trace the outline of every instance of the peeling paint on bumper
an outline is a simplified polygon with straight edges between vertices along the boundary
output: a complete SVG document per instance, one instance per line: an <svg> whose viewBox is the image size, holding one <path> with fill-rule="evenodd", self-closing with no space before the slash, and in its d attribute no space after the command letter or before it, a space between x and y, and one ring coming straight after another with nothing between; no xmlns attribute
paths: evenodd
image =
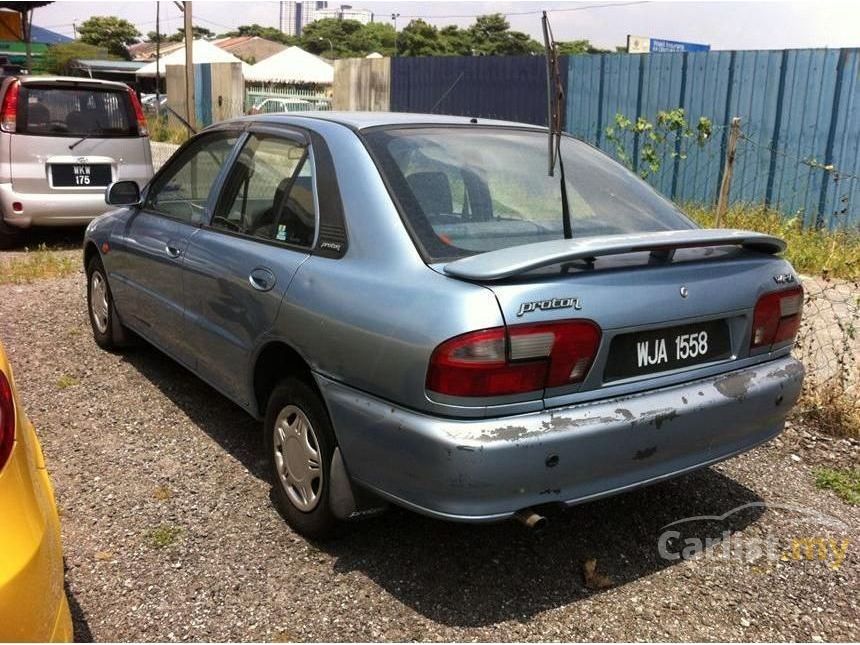
<svg viewBox="0 0 860 645"><path fill-rule="evenodd" d="M784 427L785 418L799 395L805 369L797 360L787 357L715 377L634 395L496 419L465 420L434 417L403 409L318 375L350 477L394 502L429 515L452 520L475 522L500 520L527 506L556 502L571 505L672 477L744 452L777 435Z"/></svg>

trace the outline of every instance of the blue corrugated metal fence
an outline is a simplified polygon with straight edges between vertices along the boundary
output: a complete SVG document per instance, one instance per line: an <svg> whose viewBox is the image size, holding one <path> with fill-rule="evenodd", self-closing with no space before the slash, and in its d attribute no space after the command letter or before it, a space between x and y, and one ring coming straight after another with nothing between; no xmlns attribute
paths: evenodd
<svg viewBox="0 0 860 645"><path fill-rule="evenodd" d="M685 159L667 147L659 170L647 179L663 193L680 202L714 203L718 191L725 157L728 124L734 116L742 117L742 131L732 185L731 202L768 203L788 214L802 216L807 223L860 226L860 49L828 50L805 50L583 55L562 58L566 73L566 127L569 132L614 154L615 146L604 134L619 112L634 121L639 115L653 122L658 111L683 107L691 124L704 115L715 125L713 139L701 147L687 146ZM392 59L390 108L394 111L432 112L546 124L546 71L542 56L509 57L425 57ZM628 134L629 152L635 166L643 142Z"/></svg>
<svg viewBox="0 0 860 645"><path fill-rule="evenodd" d="M727 126L735 115L742 119L742 130L730 197L732 202L768 203L788 214L802 216L807 223L860 226L860 49L827 50L739 51L637 55L620 54L579 56L569 58L566 121L568 131L612 153L616 146L606 138L605 127L613 125L618 112L635 121L639 115L653 122L658 111L683 107L691 124L704 115L716 125L713 139L702 147L690 146L686 159L671 156L672 149L666 149L659 172L647 178L665 194L678 201L713 203L719 188L725 156ZM639 140L628 134L633 161L638 155Z"/></svg>
<svg viewBox="0 0 860 645"><path fill-rule="evenodd" d="M546 77L545 58L538 56L500 56L496 57L407 57L395 58L391 60L390 107L391 111L437 113L511 120L545 125L547 120Z"/></svg>

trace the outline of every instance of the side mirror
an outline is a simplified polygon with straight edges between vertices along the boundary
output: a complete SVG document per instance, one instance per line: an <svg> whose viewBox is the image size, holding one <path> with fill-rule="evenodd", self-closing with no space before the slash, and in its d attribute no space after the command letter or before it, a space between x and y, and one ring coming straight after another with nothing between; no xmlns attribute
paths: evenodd
<svg viewBox="0 0 860 645"><path fill-rule="evenodd" d="M105 196L105 200L108 205L117 206L131 206L139 204L141 200L140 188L136 182L131 180L124 180L111 183L106 190Z"/></svg>

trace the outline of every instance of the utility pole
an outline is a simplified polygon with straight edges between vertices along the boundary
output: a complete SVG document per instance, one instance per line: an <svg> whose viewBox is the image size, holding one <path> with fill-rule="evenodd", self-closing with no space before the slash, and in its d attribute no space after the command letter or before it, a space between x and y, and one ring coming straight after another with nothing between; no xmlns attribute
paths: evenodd
<svg viewBox="0 0 860 645"><path fill-rule="evenodd" d="M398 13L392 13L391 16L394 25L395 35L395 49L394 56L397 57L398 53L398 44L397 39L398 35L397 28L397 20L401 14Z"/></svg>
<svg viewBox="0 0 860 645"><path fill-rule="evenodd" d="M193 54L193 35L192 12L192 2L188 0L183 2L184 24L185 50L185 71L186 97L186 118L188 123L192 129L196 128L195 100L194 91L195 84L194 79Z"/></svg>
<svg viewBox="0 0 860 645"><path fill-rule="evenodd" d="M75 21L74 20L72 24L73 30L74 38L77 39L78 35Z"/></svg>
<svg viewBox="0 0 860 645"><path fill-rule="evenodd" d="M160 29L160 2L156 1L156 85L155 89L156 99L155 105L157 118L161 116L160 105L160 43L161 38Z"/></svg>
<svg viewBox="0 0 860 645"><path fill-rule="evenodd" d="M741 121L740 117L734 117L731 123L729 137L727 146L726 157L722 180L716 209L715 222L715 227L721 227L728 207L734 165L737 145L740 135L740 127Z"/></svg>

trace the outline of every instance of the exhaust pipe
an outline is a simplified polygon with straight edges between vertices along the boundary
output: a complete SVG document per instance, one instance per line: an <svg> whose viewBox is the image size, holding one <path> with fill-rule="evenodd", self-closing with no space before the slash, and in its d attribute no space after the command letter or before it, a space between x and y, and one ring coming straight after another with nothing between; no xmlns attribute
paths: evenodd
<svg viewBox="0 0 860 645"><path fill-rule="evenodd" d="M528 528L537 531L545 529L548 524L547 518L537 513L531 508L518 510L514 515L515 519Z"/></svg>

